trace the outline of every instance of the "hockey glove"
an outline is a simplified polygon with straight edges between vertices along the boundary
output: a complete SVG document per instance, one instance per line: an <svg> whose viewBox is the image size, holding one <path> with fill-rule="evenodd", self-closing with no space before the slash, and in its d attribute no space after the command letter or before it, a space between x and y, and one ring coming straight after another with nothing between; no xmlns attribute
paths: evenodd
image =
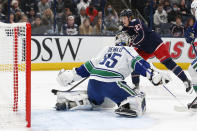
<svg viewBox="0 0 197 131"><path fill-rule="evenodd" d="M153 85L158 86L159 85L166 84L171 81L171 80L170 76L166 73L159 71L157 71L153 69L149 69L149 72L147 72L147 78L151 81Z"/></svg>
<svg viewBox="0 0 197 131"><path fill-rule="evenodd" d="M196 34L196 33L193 27L188 27L186 31L185 32L184 36L186 40L186 42L190 44L191 42L195 40Z"/></svg>

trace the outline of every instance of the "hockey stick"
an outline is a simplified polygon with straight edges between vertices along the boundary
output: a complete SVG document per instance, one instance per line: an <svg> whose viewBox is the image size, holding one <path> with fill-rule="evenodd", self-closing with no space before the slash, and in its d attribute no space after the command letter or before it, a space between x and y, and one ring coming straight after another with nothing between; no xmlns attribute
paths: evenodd
<svg viewBox="0 0 197 131"><path fill-rule="evenodd" d="M175 110L180 112L187 111L188 111L197 100L197 97L195 97L193 101L189 104L188 103L187 107L183 106L184 107L175 106L174 110L175 108ZM192 45L194 51L196 56L197 56L197 52L194 45L194 41L193 40L190 44Z"/></svg>
<svg viewBox="0 0 197 131"><path fill-rule="evenodd" d="M162 85L166 91L170 93L180 105L181 105L185 108L189 108L183 104L170 90L164 85ZM131 57L135 58L123 45L122 47ZM147 70L147 68L143 66L140 62L137 61L149 74L153 74L151 72Z"/></svg>
<svg viewBox="0 0 197 131"><path fill-rule="evenodd" d="M58 92L68 92L74 89L75 88L87 79L89 78L87 77L83 79L76 84L74 86L67 90L63 91L61 91L56 89L52 89L51 92L54 93L55 96L57 93Z"/></svg>
<svg viewBox="0 0 197 131"><path fill-rule="evenodd" d="M195 53L195 54L197 58L197 52L194 45L194 41L192 41L191 44Z"/></svg>
<svg viewBox="0 0 197 131"><path fill-rule="evenodd" d="M188 105L188 109L190 109L193 104L197 101L197 97ZM195 53L195 54L197 58L197 53L196 49L194 45L194 41L192 41L191 44Z"/></svg>

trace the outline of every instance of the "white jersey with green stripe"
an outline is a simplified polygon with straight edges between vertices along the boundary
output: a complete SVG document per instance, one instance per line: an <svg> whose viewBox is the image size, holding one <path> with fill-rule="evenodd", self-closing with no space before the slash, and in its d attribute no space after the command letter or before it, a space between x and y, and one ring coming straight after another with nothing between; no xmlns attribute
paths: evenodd
<svg viewBox="0 0 197 131"><path fill-rule="evenodd" d="M84 64L85 67L90 74L90 79L95 79L100 81L109 82L121 81L123 80L132 73L136 62L142 59L132 46L131 47L125 46L124 48L121 46L108 46L102 50L97 57L94 58ZM125 47L127 50L127 51L124 49ZM127 52L128 50L130 53L130 54Z"/></svg>

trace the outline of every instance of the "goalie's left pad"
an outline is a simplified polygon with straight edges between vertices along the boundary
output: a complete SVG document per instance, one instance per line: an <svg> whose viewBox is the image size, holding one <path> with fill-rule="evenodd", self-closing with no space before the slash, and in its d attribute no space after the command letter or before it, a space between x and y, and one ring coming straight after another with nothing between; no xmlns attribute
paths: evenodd
<svg viewBox="0 0 197 131"><path fill-rule="evenodd" d="M88 99L87 92L85 91L73 91L69 92L59 92L57 93L57 97L56 110L60 111L61 110L88 110L92 109L92 105L90 103Z"/></svg>
<svg viewBox="0 0 197 131"><path fill-rule="evenodd" d="M72 70L63 70L65 69L60 70L60 71L56 79L59 85L62 86L67 86L72 83L81 79L83 78L77 74L75 70L75 68Z"/></svg>

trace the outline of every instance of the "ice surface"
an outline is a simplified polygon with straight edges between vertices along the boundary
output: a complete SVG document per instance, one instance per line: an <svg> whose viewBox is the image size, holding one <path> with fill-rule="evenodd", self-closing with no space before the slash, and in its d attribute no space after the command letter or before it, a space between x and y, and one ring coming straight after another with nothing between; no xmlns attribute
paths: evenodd
<svg viewBox="0 0 197 131"><path fill-rule="evenodd" d="M173 109L175 105L179 105L179 103L173 99L173 97L161 86L157 87L153 87L149 81L144 78L142 78L140 85L142 89L146 92L147 100L147 111L145 115L138 118L129 118L121 117L117 115L111 110L80 111L58 112L54 110L54 106L56 101L56 97L51 93L51 89L55 88L64 90L58 86L56 82L57 71L37 71L32 73L32 126L30 129L24 128L12 128L0 129L2 131L18 130L23 131L71 131L75 130L80 131L101 131L105 130L122 131L126 131L130 130L135 131L177 131L197 131L197 125L196 127L197 117L197 113L191 112L177 112ZM187 95L184 90L185 90L183 85L179 79L178 79L171 73L173 81L165 86L171 91L184 103L190 102L193 99L194 95ZM88 81L86 81L77 88L75 89L85 89ZM131 83L129 78L128 78L126 82Z"/></svg>

